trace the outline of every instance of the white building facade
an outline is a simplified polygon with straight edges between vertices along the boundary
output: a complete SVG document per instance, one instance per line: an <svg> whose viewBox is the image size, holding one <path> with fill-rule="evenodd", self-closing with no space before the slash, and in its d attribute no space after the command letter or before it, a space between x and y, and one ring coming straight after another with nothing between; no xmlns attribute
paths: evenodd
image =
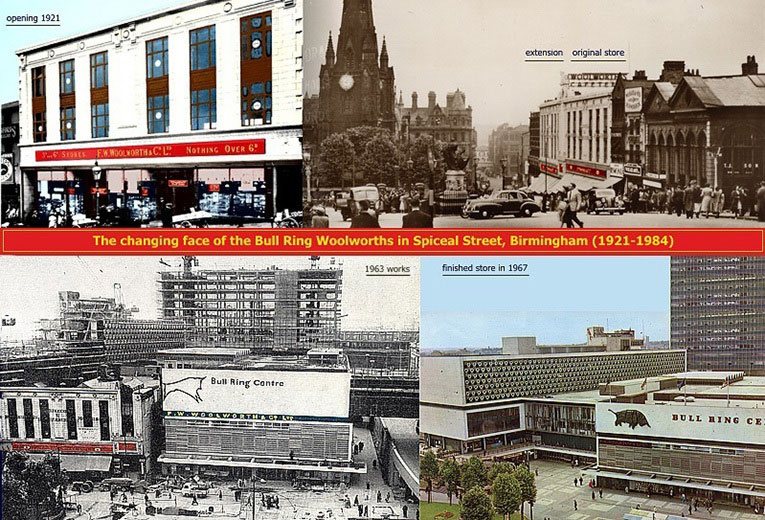
<svg viewBox="0 0 765 520"><path fill-rule="evenodd" d="M25 452L34 458L53 453L60 458L63 468L75 473L124 474L144 475L151 470L152 422L153 407L160 397L158 383L131 379L124 381L103 381L95 379L76 387L4 387L0 401L0 448L4 451Z"/></svg>
<svg viewBox="0 0 765 520"><path fill-rule="evenodd" d="M20 165L24 174L23 205L27 213L36 210L41 218L53 211L94 217L108 205L117 208L135 224L199 208L227 217L265 219L278 210L300 207L302 147L302 0L193 1L165 11L154 13L88 33L20 50Z"/></svg>
<svg viewBox="0 0 765 520"><path fill-rule="evenodd" d="M616 73L580 73L566 75L562 78L560 96L540 104L540 171L547 174L547 191L555 191L562 186L573 182L581 190L611 186L623 178L611 169L611 131L612 109L611 92L617 78ZM540 175L531 185L544 184L544 175Z"/></svg>

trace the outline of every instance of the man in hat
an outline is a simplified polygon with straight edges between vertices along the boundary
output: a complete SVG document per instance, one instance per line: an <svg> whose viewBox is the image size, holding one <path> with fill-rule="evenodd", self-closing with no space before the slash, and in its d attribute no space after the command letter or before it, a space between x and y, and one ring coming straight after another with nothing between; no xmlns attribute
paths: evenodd
<svg viewBox="0 0 765 520"><path fill-rule="evenodd" d="M576 187L575 183L572 182L569 186L569 190L567 200L568 205L567 210L569 213L566 220L568 227L574 227L574 223L578 224L580 228L584 227L583 223L578 218L577 213L582 205L582 195Z"/></svg>
<svg viewBox="0 0 765 520"><path fill-rule="evenodd" d="M311 228L329 228L329 219L327 215L324 207L320 206L315 206L312 210Z"/></svg>

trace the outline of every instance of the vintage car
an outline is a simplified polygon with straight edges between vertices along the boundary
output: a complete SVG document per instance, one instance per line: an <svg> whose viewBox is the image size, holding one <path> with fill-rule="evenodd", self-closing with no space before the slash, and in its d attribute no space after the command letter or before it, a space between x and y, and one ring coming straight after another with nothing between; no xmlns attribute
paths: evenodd
<svg viewBox="0 0 765 520"><path fill-rule="evenodd" d="M369 184L365 186L350 188L348 195L343 206L337 205L342 215L343 220L347 220L357 215L359 211L358 202L364 200L368 201L371 209L376 209L380 198L380 192L377 186L373 184Z"/></svg>
<svg viewBox="0 0 765 520"><path fill-rule="evenodd" d="M209 488L204 485L193 482L187 482L181 489L182 496L187 497L191 497L195 496L198 498L204 498L208 496L208 492Z"/></svg>
<svg viewBox="0 0 765 520"><path fill-rule="evenodd" d="M463 218L491 218L497 215L511 215L521 217L531 217L533 214L541 211L539 205L524 192L517 190L503 190L498 192L494 192L490 197L486 198L469 199L463 208L462 214Z"/></svg>
<svg viewBox="0 0 765 520"><path fill-rule="evenodd" d="M605 188L606 189L592 189L586 196L588 202L587 209L587 213L608 213L612 214L619 213L621 216L626 211L622 199L616 195L615 190Z"/></svg>

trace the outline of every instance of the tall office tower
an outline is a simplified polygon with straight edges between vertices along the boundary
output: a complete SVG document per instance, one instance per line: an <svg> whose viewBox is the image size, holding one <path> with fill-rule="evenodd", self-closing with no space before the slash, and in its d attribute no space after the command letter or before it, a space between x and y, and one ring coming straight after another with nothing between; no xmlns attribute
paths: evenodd
<svg viewBox="0 0 765 520"><path fill-rule="evenodd" d="M760 375L765 374L765 257L678 257L671 260L671 334L672 348L688 350L688 370L737 370Z"/></svg>

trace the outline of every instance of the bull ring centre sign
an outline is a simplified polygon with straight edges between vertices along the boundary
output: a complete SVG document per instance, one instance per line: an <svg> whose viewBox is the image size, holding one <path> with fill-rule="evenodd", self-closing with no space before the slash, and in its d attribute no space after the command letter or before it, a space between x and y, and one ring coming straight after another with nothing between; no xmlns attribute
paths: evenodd
<svg viewBox="0 0 765 520"><path fill-rule="evenodd" d="M166 416L181 417L267 420L296 420L304 418L327 420L345 419L349 416L350 400L350 375L347 371L311 370L260 370L232 369L228 370L172 369L162 369L163 410Z"/></svg>
<svg viewBox="0 0 765 520"><path fill-rule="evenodd" d="M746 442L752 444L765 445L765 409L757 408L727 407L726 400L721 399L719 403L708 406L673 404L601 403L596 404L596 431L600 434L609 434L707 441L732 442Z"/></svg>

